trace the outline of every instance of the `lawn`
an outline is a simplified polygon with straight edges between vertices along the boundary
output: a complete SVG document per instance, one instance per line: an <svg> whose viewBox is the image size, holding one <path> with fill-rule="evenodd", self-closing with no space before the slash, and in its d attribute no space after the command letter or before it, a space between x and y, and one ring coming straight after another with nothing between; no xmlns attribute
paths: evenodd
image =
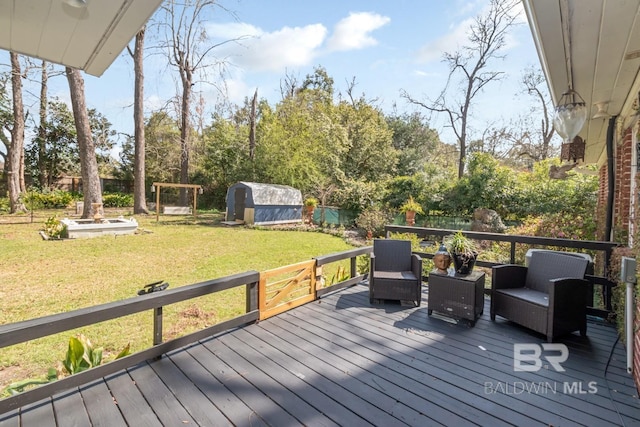
<svg viewBox="0 0 640 427"><path fill-rule="evenodd" d="M202 214L195 220L191 217L161 217L158 223L154 216L136 216L140 232L134 235L48 241L43 240L39 233L49 213L40 213L32 224L24 217L19 224L0 216L0 325L132 297L147 283L163 280L170 284L170 289L180 286L251 270L262 271L310 259L315 256L342 251L353 247L342 238L320 233L219 226L220 214ZM129 343L133 352L149 347L152 341L152 319L150 311L111 321L0 350L0 391L10 382L44 375L48 367L56 366L64 357L69 337L78 333L86 335L96 347L104 347L106 361ZM245 298L244 289L236 289L165 308L165 339L182 335L189 331L243 313Z"/></svg>

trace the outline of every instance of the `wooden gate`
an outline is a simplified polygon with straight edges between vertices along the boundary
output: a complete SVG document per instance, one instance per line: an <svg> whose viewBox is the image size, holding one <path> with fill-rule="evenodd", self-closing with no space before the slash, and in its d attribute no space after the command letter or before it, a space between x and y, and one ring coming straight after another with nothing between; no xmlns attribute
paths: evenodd
<svg viewBox="0 0 640 427"><path fill-rule="evenodd" d="M266 271L260 273L259 288L259 302L260 320L262 320L314 300L315 299L316 283L315 260L311 260Z"/></svg>

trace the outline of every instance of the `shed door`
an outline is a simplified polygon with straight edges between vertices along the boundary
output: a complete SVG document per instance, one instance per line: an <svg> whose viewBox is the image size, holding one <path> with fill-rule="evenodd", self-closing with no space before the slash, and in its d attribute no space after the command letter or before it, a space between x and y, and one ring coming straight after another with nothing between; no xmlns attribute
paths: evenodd
<svg viewBox="0 0 640 427"><path fill-rule="evenodd" d="M236 188L234 194L234 220L244 220L245 199L246 195L246 188Z"/></svg>

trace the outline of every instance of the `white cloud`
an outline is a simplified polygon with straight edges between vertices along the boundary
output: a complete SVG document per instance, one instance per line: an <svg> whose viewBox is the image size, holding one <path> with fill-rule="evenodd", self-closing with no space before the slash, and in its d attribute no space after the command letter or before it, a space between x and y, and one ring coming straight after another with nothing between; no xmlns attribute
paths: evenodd
<svg viewBox="0 0 640 427"><path fill-rule="evenodd" d="M228 100L241 106L245 98L251 96L255 88L249 88L243 80L239 79L230 79L226 81L226 93ZM216 92L213 96L217 97L220 95Z"/></svg>
<svg viewBox="0 0 640 427"><path fill-rule="evenodd" d="M385 25L390 22L390 18L385 16L368 12L351 12L349 16L339 21L336 25L332 36L328 41L328 49L331 51L341 51L359 49L375 45L378 43L376 39L370 36L370 33Z"/></svg>
<svg viewBox="0 0 640 427"><path fill-rule="evenodd" d="M436 60L440 60L445 52L453 52L459 49L463 45L468 43L471 26L475 23L475 17L469 17L456 25L446 34L435 40L427 43L419 49L416 56L419 63L426 63ZM476 15L487 15L489 11L489 5L482 1L476 0L457 4L460 11L471 12L477 9L480 4L484 4L483 8L478 11ZM523 5L519 2L514 4L513 14L516 15L515 24L518 25L526 24L527 20ZM519 42L514 36L512 30L506 35L504 50L509 50L518 46Z"/></svg>
<svg viewBox="0 0 640 427"><path fill-rule="evenodd" d="M452 52L456 50L466 42L468 41L468 33L470 26L473 22L472 17L461 22L448 33L435 40L429 42L421 47L418 51L416 56L417 62L424 63L442 59L443 54L446 52Z"/></svg>
<svg viewBox="0 0 640 427"><path fill-rule="evenodd" d="M144 104L145 111L157 111L164 107L166 100L164 100L157 95L150 95L152 96L145 97Z"/></svg>
<svg viewBox="0 0 640 427"><path fill-rule="evenodd" d="M216 51L218 58L223 57L235 65L249 71L281 71L288 67L304 66L310 64L317 55L317 51L327 37L327 29L321 24L314 24L301 27L284 27L280 30L269 33L249 24L215 24L208 27L208 33L223 40L237 39L238 41L220 46Z"/></svg>

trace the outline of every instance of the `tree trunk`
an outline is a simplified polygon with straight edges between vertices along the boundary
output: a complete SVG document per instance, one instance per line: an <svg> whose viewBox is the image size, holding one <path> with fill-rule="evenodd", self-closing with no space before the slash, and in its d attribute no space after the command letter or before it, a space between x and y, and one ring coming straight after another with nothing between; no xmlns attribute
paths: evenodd
<svg viewBox="0 0 640 427"><path fill-rule="evenodd" d="M38 158L37 162L39 174L38 179L39 185L41 189L48 187L50 183L47 177L46 160L46 133L47 111L47 104L48 100L47 96L48 84L48 74L46 66L46 61L42 61L41 82L39 117L40 122L38 132Z"/></svg>
<svg viewBox="0 0 640 427"><path fill-rule="evenodd" d="M82 218L91 218L94 214L92 206L93 203L102 203L102 199L99 175L94 142L92 137L88 114L85 101L84 80L79 70L66 67L66 73L69 84L70 92L75 124L77 133L79 150L84 204Z"/></svg>
<svg viewBox="0 0 640 427"><path fill-rule="evenodd" d="M10 208L10 213L24 212L26 209L24 205L20 200L21 190L21 182L25 179L20 175L24 170L22 166L24 147L24 133L25 129L24 116L24 107L22 97L21 67L19 61L18 54L10 51L10 57L12 69L13 126L11 132L11 144L8 155L8 184Z"/></svg>
<svg viewBox="0 0 640 427"><path fill-rule="evenodd" d="M143 56L145 32L145 26L137 34L135 40L135 45L133 58L134 62L135 85L134 92L134 136L135 140L134 157L134 214L148 214L148 209L146 203L145 144L144 111L144 85Z"/></svg>
<svg viewBox="0 0 640 427"><path fill-rule="evenodd" d="M187 64L186 70L183 74L182 82L183 86L181 110L181 145L180 168L180 184L189 184L189 170L190 148L189 144L190 126L190 104L192 89L192 76ZM180 190L180 205L185 206L189 205L186 189L182 188Z"/></svg>
<svg viewBox="0 0 640 427"><path fill-rule="evenodd" d="M256 129L257 117L256 119L257 111L257 98L258 92L256 88L251 104L250 121L249 148L249 157L252 161L255 155L256 141Z"/></svg>

